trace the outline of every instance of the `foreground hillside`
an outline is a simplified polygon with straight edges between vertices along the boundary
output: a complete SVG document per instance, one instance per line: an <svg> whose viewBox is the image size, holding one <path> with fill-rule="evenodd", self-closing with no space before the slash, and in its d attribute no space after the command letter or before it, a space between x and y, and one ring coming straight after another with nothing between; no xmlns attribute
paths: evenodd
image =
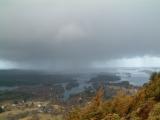
<svg viewBox="0 0 160 120"><path fill-rule="evenodd" d="M160 73L153 73L153 74L150 79L150 82L146 84L140 89L138 90L136 94L132 95L131 95L126 92L120 91L116 96L109 100L103 100L103 89L100 89L97 93L96 97L90 102L86 103L85 107L81 107L73 108L73 109L66 117L67 120L160 120Z"/></svg>
<svg viewBox="0 0 160 120"><path fill-rule="evenodd" d="M4 101L4 103L1 103L0 112L0 120L160 120L160 73L154 73L150 78L150 82L146 84L137 91L132 92L128 91L131 89L123 89L118 91L117 95L111 98L106 100L104 96L104 92L105 92L109 93L113 91L108 91L108 92L102 88L98 91L95 97L89 102L84 102L74 105L73 103L71 104L64 104L56 103L53 101L48 100L48 101L44 100L44 101L33 100L23 101Z"/></svg>

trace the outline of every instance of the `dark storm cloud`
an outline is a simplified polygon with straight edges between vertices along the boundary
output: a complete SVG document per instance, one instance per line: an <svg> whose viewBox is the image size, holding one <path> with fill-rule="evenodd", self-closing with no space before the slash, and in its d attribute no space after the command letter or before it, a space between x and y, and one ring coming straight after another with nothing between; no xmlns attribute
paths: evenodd
<svg viewBox="0 0 160 120"><path fill-rule="evenodd" d="M18 64L25 67L27 66L32 68L43 69L51 69L55 70L70 69L74 70L79 69L83 69L92 67L92 63L97 62L102 62L114 59L126 58L131 57L148 55L155 56L159 56L160 46L159 48L160 40L160 7L159 9L160 2L157 0L110 0L106 1L90 0L65 1L61 0L30 0L26 1L16 0L1 0L0 5L0 59L4 59Z"/></svg>

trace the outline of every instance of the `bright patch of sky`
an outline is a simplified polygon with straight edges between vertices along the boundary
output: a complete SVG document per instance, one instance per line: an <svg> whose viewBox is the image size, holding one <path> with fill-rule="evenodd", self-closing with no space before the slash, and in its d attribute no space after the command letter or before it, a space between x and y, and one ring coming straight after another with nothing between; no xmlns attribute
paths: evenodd
<svg viewBox="0 0 160 120"><path fill-rule="evenodd" d="M150 56L137 57L139 56L131 58L125 58L112 60L105 62L95 62L93 65L94 67L99 68L114 67L160 67L160 57Z"/></svg>
<svg viewBox="0 0 160 120"><path fill-rule="evenodd" d="M5 60L0 60L0 69L13 69L18 67L16 64Z"/></svg>

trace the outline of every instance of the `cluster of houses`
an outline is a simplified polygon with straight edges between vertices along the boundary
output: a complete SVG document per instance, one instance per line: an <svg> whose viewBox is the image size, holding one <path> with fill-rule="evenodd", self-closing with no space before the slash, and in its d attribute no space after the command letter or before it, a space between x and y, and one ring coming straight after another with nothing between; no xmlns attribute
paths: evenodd
<svg viewBox="0 0 160 120"><path fill-rule="evenodd" d="M20 101L16 101L16 102L4 104L2 105L0 105L0 113L8 111L11 111L16 109L17 110L24 110L29 109L27 110L31 109L35 111L34 112L40 113L55 114L62 114L60 113L64 112L64 107L63 107L59 105L54 105L48 102L37 102L29 101L31 102Z"/></svg>

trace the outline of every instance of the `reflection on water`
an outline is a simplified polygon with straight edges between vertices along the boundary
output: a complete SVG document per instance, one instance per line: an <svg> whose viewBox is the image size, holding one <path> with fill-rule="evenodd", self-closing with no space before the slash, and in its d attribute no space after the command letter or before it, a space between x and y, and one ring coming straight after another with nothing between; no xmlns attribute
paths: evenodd
<svg viewBox="0 0 160 120"><path fill-rule="evenodd" d="M160 71L160 69L154 68L111 68L113 69L108 69L107 68L106 73L110 73L120 76L121 80L118 82L124 81L129 81L130 84L137 86L142 86L143 84L148 82L149 80L149 78L152 72L159 71ZM79 85L78 87L75 87L70 90L65 90L64 97L64 99L68 99L70 95L82 92L87 87L92 86L91 84L86 81L88 81L93 77L94 77L100 73L97 73L97 74L88 75L87 77L82 75L81 77L75 79L78 81ZM119 81L115 81L117 82Z"/></svg>
<svg viewBox="0 0 160 120"><path fill-rule="evenodd" d="M65 90L64 95L64 100L66 100L71 96L69 95L77 94L85 90L85 88L89 87L90 85L91 87L91 84L87 82L90 80L91 76L83 76L75 78L79 84L79 86L75 87L70 90Z"/></svg>

